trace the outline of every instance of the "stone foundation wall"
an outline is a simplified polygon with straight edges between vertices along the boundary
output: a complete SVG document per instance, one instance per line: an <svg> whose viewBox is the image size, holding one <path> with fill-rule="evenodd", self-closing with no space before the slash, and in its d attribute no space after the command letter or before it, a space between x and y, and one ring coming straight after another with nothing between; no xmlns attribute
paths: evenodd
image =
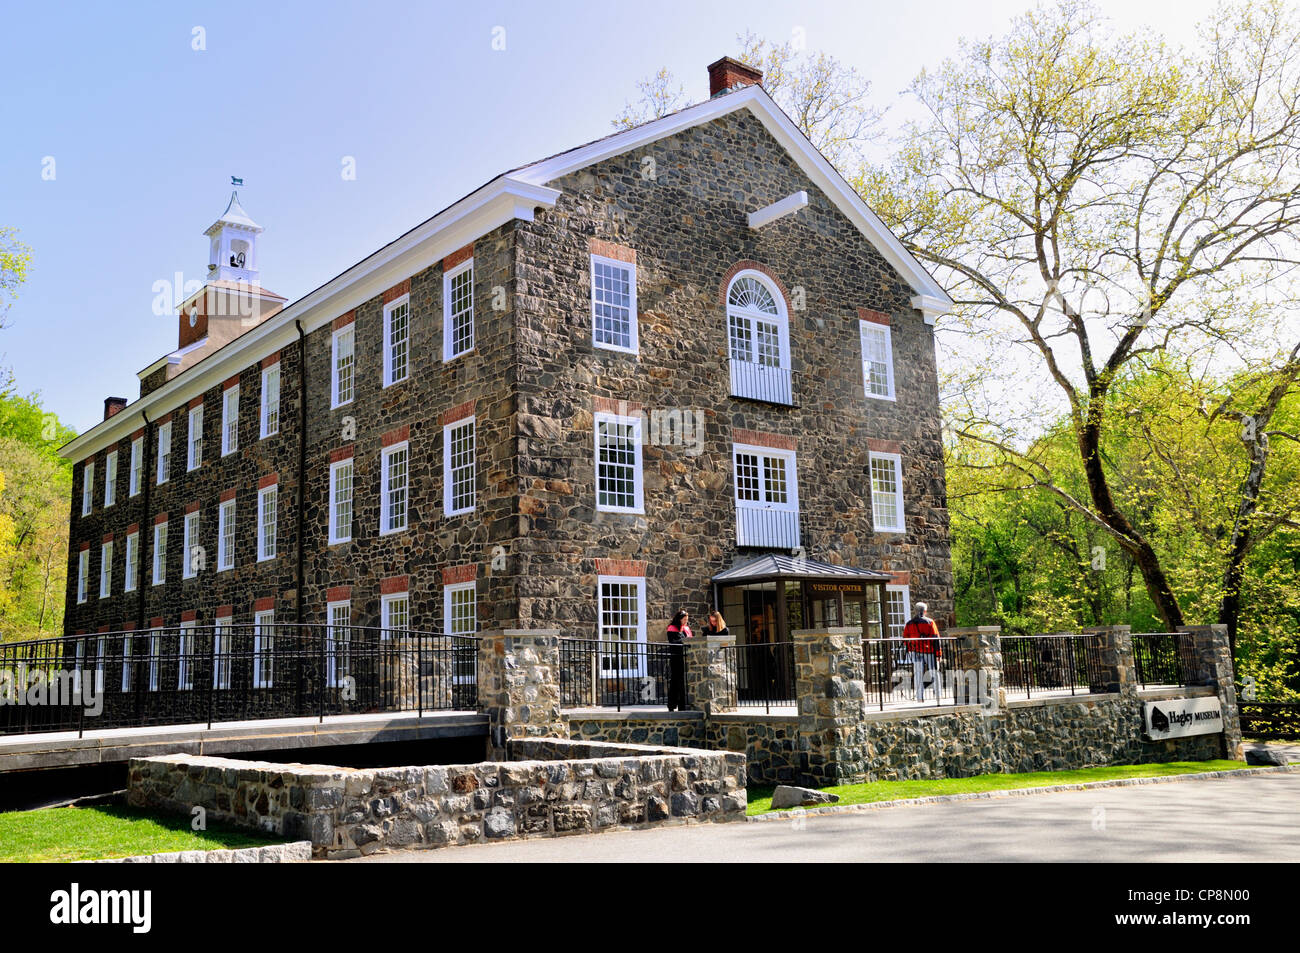
<svg viewBox="0 0 1300 953"><path fill-rule="evenodd" d="M478 842L740 818L747 806L743 755L666 747L619 745L541 738L509 741L510 762L463 765L356 769L319 765L279 764L187 755L131 760L127 801L136 806L188 814L195 805L205 808L209 818L312 842L314 857L344 858L386 850L462 845Z"/></svg>
<svg viewBox="0 0 1300 953"><path fill-rule="evenodd" d="M1141 740L1141 702L1156 695L1138 695L1136 705L1117 694L1015 701L992 713L978 706L958 706L913 713L902 711L868 712L860 725L862 774L856 780L905 780L1070 769L1106 765L1208 760L1222 757L1222 736L1205 735L1154 743ZM798 719L793 716L735 713L707 718L697 712L663 717L621 717L612 713L568 713L572 738L617 743L681 744L746 753L749 784L825 783L811 774L800 744ZM1164 693L1186 697L1214 693L1207 689L1188 688Z"/></svg>
<svg viewBox="0 0 1300 953"><path fill-rule="evenodd" d="M590 740L616 744L676 745L745 753L748 784L797 783L800 773L800 761L797 744L798 724L796 717L759 714L731 713L709 718L698 712L686 712L679 715L628 717L611 712L577 714L569 712L570 735L573 740Z"/></svg>

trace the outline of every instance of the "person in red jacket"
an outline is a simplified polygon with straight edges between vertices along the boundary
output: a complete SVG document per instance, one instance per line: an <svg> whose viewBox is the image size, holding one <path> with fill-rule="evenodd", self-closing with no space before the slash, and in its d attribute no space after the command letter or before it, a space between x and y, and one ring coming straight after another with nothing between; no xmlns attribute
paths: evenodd
<svg viewBox="0 0 1300 953"><path fill-rule="evenodd" d="M940 633L937 623L928 616L928 604L918 601L914 616L906 623L903 632L904 643L913 666L915 698L918 702L925 700L927 686L933 684L935 702L939 703L938 663L941 656L940 644L937 640Z"/></svg>

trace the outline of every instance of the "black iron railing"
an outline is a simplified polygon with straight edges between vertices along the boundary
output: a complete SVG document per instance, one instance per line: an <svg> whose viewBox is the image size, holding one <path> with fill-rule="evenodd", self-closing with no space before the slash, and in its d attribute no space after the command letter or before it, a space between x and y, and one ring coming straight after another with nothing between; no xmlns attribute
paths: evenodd
<svg viewBox="0 0 1300 953"><path fill-rule="evenodd" d="M869 639L863 642L867 697L867 703L882 710L886 707L942 705L974 702L978 700L978 686L970 683L976 673L961 670L961 638L938 637L914 640L901 638Z"/></svg>
<svg viewBox="0 0 1300 953"><path fill-rule="evenodd" d="M560 643L560 682L561 704L565 707L615 707L670 704L674 669L683 679L679 690L685 696L685 646L665 643L563 639Z"/></svg>
<svg viewBox="0 0 1300 953"><path fill-rule="evenodd" d="M1185 633L1145 633L1132 635L1131 639L1137 681L1140 687L1159 686L1182 686L1187 684L1187 675L1195 669L1191 637Z"/></svg>
<svg viewBox="0 0 1300 953"><path fill-rule="evenodd" d="M1101 674L1101 652L1102 640L1099 635L1049 634L1029 636L1010 636L1001 638L1002 670L1002 685L1008 694L1022 694L1027 698L1035 695L1100 693L1106 691Z"/></svg>
<svg viewBox="0 0 1300 953"><path fill-rule="evenodd" d="M364 627L277 623L273 624L183 625L0 644L0 734L217 722L350 713L474 709L477 705L477 638Z"/></svg>
<svg viewBox="0 0 1300 953"><path fill-rule="evenodd" d="M736 685L737 707L763 707L768 713L773 706L796 706L794 651L794 644L788 643L734 645L723 648L729 683Z"/></svg>

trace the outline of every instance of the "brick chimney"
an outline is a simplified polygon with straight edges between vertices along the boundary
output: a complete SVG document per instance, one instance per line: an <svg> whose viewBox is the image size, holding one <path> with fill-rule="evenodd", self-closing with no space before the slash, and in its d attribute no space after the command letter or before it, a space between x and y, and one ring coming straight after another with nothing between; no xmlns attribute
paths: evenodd
<svg viewBox="0 0 1300 953"><path fill-rule="evenodd" d="M105 421L125 408L128 402L126 398L118 397L107 397L104 401L104 419Z"/></svg>
<svg viewBox="0 0 1300 953"><path fill-rule="evenodd" d="M723 57L708 66L710 82L710 98L739 87L761 84L763 75L761 71L730 57Z"/></svg>

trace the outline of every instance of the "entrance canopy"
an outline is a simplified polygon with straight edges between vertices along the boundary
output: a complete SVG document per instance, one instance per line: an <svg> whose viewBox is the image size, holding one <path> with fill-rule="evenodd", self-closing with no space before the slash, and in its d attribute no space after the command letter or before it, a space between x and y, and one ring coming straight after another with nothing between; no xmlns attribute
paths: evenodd
<svg viewBox="0 0 1300 953"><path fill-rule="evenodd" d="M742 562L713 577L715 602L742 644L788 642L794 630L827 626L862 627L864 639L882 637L882 610L885 599L885 586L892 581L889 573L838 565L784 554L766 554Z"/></svg>

